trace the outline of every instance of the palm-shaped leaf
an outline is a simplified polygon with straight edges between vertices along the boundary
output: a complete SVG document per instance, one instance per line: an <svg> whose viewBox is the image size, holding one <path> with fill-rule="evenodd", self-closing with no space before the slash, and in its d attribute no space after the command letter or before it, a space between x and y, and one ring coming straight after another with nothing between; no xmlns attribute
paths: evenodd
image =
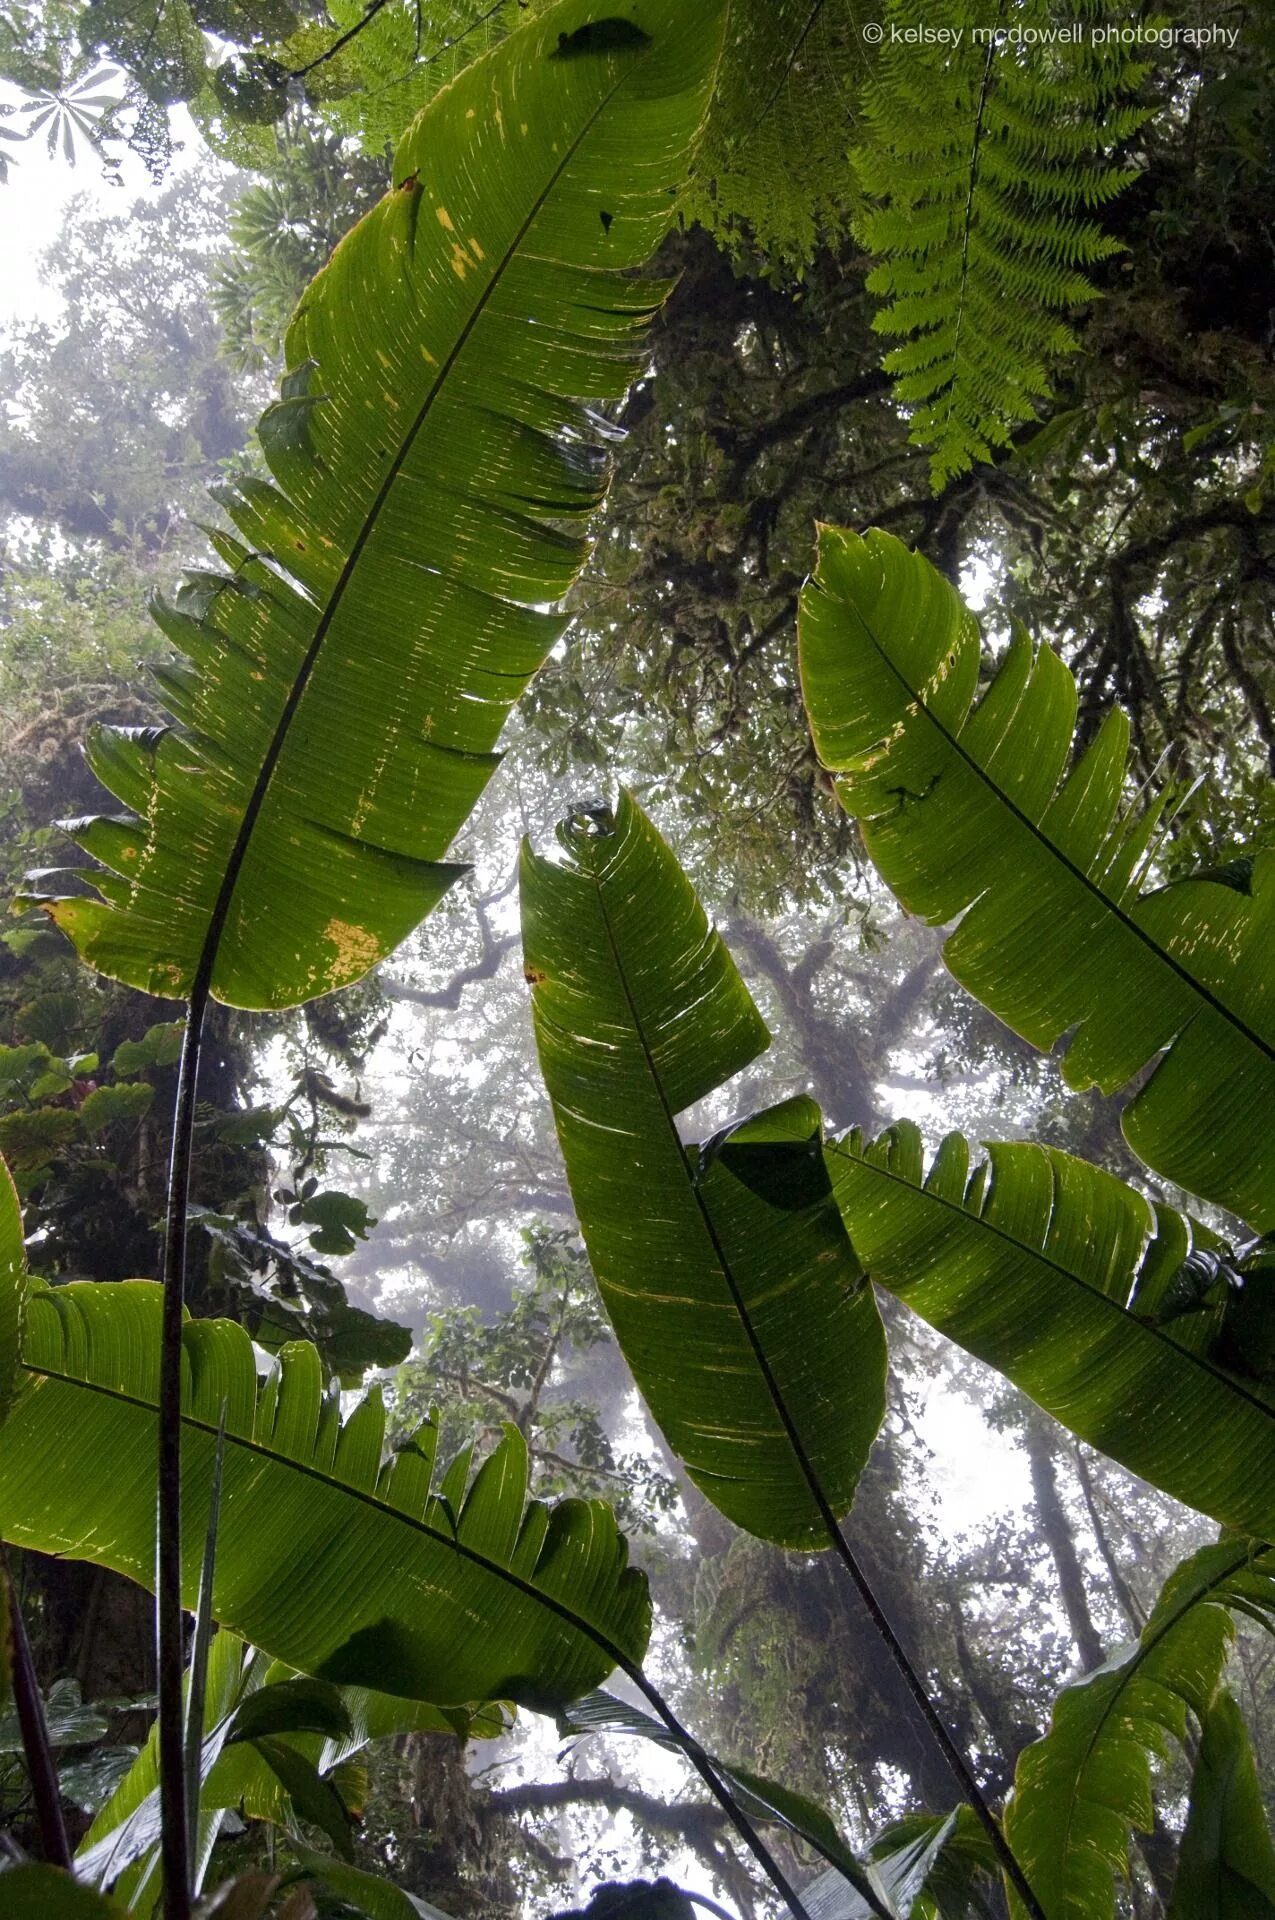
<svg viewBox="0 0 1275 1920"><path fill-rule="evenodd" d="M885 1344L877 1309L847 1242L823 1164L819 1109L802 1098L755 1117L697 1152L681 1144L674 1116L744 1067L769 1043L768 1030L674 856L631 798L623 795L616 814L577 815L560 830L570 861L558 865L524 850L522 873L524 945L540 1059L586 1244L615 1333L656 1421L706 1496L736 1523L765 1539L802 1548L828 1544L832 1521L847 1509L884 1410Z"/></svg>
<svg viewBox="0 0 1275 1920"><path fill-rule="evenodd" d="M1131 1829L1152 1827L1151 1761L1166 1749L1166 1736L1181 1742L1186 1732L1188 1710L1204 1723L1217 1691L1234 1632L1233 1613L1244 1613L1270 1627L1275 1616L1275 1553L1233 1539L1205 1548L1180 1565L1166 1585L1137 1645L1063 1691L1055 1704L1048 1734L1021 1754L1006 1818L1006 1832L1050 1920L1112 1920L1115 1910L1114 1874L1126 1864Z"/></svg>
<svg viewBox="0 0 1275 1920"><path fill-rule="evenodd" d="M640 363L644 329L663 289L630 275L662 235L685 167L722 26L719 0L686 10L671 0L632 0L622 20L597 21L600 0L565 0L473 67L421 115L398 149L392 190L341 245L304 297L288 336L283 398L262 417L259 439L276 484L245 477L219 496L243 539L215 536L225 573L200 575L156 617L188 662L157 675L178 729L99 733L89 757L128 813L75 824L76 838L107 870L93 876L101 897L52 900L50 910L94 967L157 995L186 998L201 980L220 998L245 1007L285 1007L358 979L430 910L457 872L441 860L497 764L492 750L509 709L563 627L553 611L583 562L585 521L604 493L607 463L594 420L577 400L618 397Z"/></svg>
<svg viewBox="0 0 1275 1920"><path fill-rule="evenodd" d="M219 1622L296 1669L443 1705L502 1698L553 1708L594 1686L619 1663L640 1660L650 1626L645 1578L626 1566L626 1548L609 1509L599 1502L528 1503L526 1445L513 1429L471 1479L467 1455L436 1475L432 1426L382 1464L384 1413L374 1390L343 1423L337 1394L324 1392L316 1349L289 1345L260 1392L249 1336L229 1321L198 1321L184 1328L183 1490L187 1513L206 1513L219 1417L226 1406L225 1460L213 1611ZM162 1289L145 1281L32 1290L24 1319L19 1393L0 1435L0 1533L13 1543L104 1564L149 1586L154 1569L154 1457ZM182 1582L193 1603L200 1563L192 1525Z"/></svg>
<svg viewBox="0 0 1275 1920"><path fill-rule="evenodd" d="M1180 1499L1243 1531L1264 1537L1275 1536L1275 1409L1257 1382L1234 1376L1176 1334L1189 1319L1160 1324L1142 1314L1190 1252L1200 1230L1186 1217L1151 1203L1118 1179L1058 1150L1019 1142L993 1145L972 1172L969 1143L951 1134L926 1172L920 1133L906 1122L866 1146L854 1133L829 1149L827 1159L850 1237L867 1271L944 1334L1009 1377L1073 1432Z"/></svg>
<svg viewBox="0 0 1275 1920"><path fill-rule="evenodd" d="M1114 711L1064 779L1076 715L1076 684L1061 659L1018 633L989 688L972 707L981 665L978 628L949 585L925 560L878 530L866 537L824 528L816 574L801 596L801 672L815 744L883 877L909 910L941 923L968 909L944 952L954 976L1014 1029L1043 1049L1075 1030L1063 1067L1070 1085L1122 1088L1163 1050L1165 1055L1125 1112L1125 1134L1143 1160L1190 1191L1222 1204L1266 1231L1275 1220L1275 854L1260 855L1240 886L1204 878L1143 892L1141 879L1161 808L1123 808L1129 723Z"/></svg>

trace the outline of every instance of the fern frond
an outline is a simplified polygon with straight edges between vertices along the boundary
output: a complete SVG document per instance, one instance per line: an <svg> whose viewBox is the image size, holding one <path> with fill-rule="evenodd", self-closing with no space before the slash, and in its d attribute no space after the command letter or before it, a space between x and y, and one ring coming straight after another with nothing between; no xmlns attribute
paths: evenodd
<svg viewBox="0 0 1275 1920"><path fill-rule="evenodd" d="M307 99L336 131L357 138L364 150L376 154L393 144L416 113L464 69L485 53L533 11L542 11L549 0L539 0L533 9L517 0L386 0L372 15L366 0L327 0L327 17L307 22L298 32L269 50L273 58L288 72L300 74Z"/></svg>
<svg viewBox="0 0 1275 1920"><path fill-rule="evenodd" d="M833 243L848 236L854 183L847 155L862 93L870 72L861 26L880 11L854 0L735 0L718 82L684 206L686 219L699 221L731 252L754 246L776 263L799 270L820 243Z"/></svg>
<svg viewBox="0 0 1275 1920"><path fill-rule="evenodd" d="M1123 104L1145 72L1116 47L1095 46L1087 27L1102 11L1095 0L1069 10L1078 35L1051 47L979 40L964 7L948 0L926 9L926 30L948 28L949 41L919 45L900 37L916 18L906 0L887 0L880 63L866 93L853 166L867 203L854 217L854 233L878 259L867 284L884 301L873 325L906 343L885 356L899 401L912 409L911 439L931 448L934 490L1010 441L1050 391L1050 365L1079 344L1063 318L1097 296L1087 272L1120 248L1090 215L1117 197L1136 175L1108 157L1146 118L1140 107ZM1042 32L1051 26L1052 0L1007 0L998 25Z"/></svg>

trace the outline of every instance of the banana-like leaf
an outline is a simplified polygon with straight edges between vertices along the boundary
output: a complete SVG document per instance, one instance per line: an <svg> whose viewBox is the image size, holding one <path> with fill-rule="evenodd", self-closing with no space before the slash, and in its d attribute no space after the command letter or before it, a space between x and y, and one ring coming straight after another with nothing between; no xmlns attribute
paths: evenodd
<svg viewBox="0 0 1275 1920"><path fill-rule="evenodd" d="M857 1254L872 1277L943 1333L1011 1379L1071 1431L1175 1497L1250 1535L1275 1539L1275 1411L1259 1382L1241 1379L1175 1336L1188 1317L1162 1325L1138 1316L1142 1300L1154 1297L1205 1233L1187 1217L1151 1203L1115 1177L1058 1150L1021 1142L992 1145L972 1173L969 1143L950 1134L926 1173L921 1135L905 1122L867 1146L853 1133L827 1150L833 1186Z"/></svg>
<svg viewBox="0 0 1275 1920"><path fill-rule="evenodd" d="M627 794L616 811L574 816L559 831L569 861L557 864L524 849L521 880L525 959L541 1065L586 1246L619 1343L656 1421L704 1494L736 1524L765 1539L802 1549L827 1545L832 1521L846 1512L884 1410L885 1342L875 1302L850 1249L824 1168L819 1109L802 1098L757 1116L697 1152L681 1144L674 1116L744 1067L769 1043L767 1029L675 857Z"/></svg>
<svg viewBox="0 0 1275 1920"><path fill-rule="evenodd" d="M955 977L1013 1029L1044 1050L1074 1031L1063 1065L1069 1085L1115 1091L1164 1054L1124 1113L1125 1132L1135 1152L1163 1175L1268 1230L1275 1220L1275 853L1260 854L1235 883L1208 877L1142 890L1163 803L1124 806L1129 722L1115 710L1065 777L1078 705L1074 678L1056 654L1018 632L992 683L974 706L982 660L978 627L951 587L928 562L878 530L866 537L824 527L815 575L803 591L800 618L801 675L815 745L878 868L906 908L938 924L965 915L945 946L945 959Z"/></svg>
<svg viewBox="0 0 1275 1920"><path fill-rule="evenodd" d="M398 147L391 192L344 241L304 296L287 337L282 399L262 417L259 440L275 484L244 477L218 495L241 537L213 535L225 572L199 575L156 618L188 662L156 675L177 729L98 733L89 758L126 813L74 823L75 838L107 870L93 875L99 893L45 903L93 967L163 997L185 997L210 966L213 994L240 1007L286 1007L359 979L431 909L459 870L439 863L497 764L492 750L509 709L563 628L555 611L585 557L584 525L606 489L605 430L578 401L619 397L642 362L644 330L665 289L632 276L666 230L704 108L722 31L723 0L564 0L477 62L428 106Z"/></svg>
<svg viewBox="0 0 1275 1920"><path fill-rule="evenodd" d="M493 1736L505 1731L505 1718L498 1708L444 1709L359 1688L333 1688L329 1683L296 1676L291 1669L250 1650L235 1636L224 1631L213 1640L201 1747L199 1839L196 1849L197 1883L203 1876L226 1809L242 1810L248 1817L283 1824L291 1810L287 1791L253 1742L261 1733L282 1737L315 1776L325 1780L372 1739L409 1731L452 1732L461 1738ZM149 1738L94 1821L77 1854L77 1872L98 1886L114 1884L136 1914L150 1913L159 1896L157 1848L161 1830L157 1730L153 1725Z"/></svg>
<svg viewBox="0 0 1275 1920"><path fill-rule="evenodd" d="M1239 1612L1275 1627L1275 1552L1235 1538L1202 1549L1179 1566L1166 1585L1137 1644L1059 1694L1048 1733L1021 1754L1005 1821L1007 1836L1045 1912L1054 1920L1111 1920L1115 1912L1115 1875L1126 1870L1131 1828L1152 1829L1151 1760L1186 1734L1188 1710L1204 1723L1219 1685Z"/></svg>
<svg viewBox="0 0 1275 1920"><path fill-rule="evenodd" d="M1275 1850L1267 1824L1255 1761L1242 1714L1233 1696L1222 1689L1209 1707L1193 1771L1187 1822L1182 1838L1168 1920L1275 1920Z"/></svg>
<svg viewBox="0 0 1275 1920"><path fill-rule="evenodd" d="M157 1904L160 1893L158 1846L161 1829L157 1729L153 1725L148 1740L93 1822L76 1852L76 1871L82 1879L101 1888L113 1887L132 1913L148 1916ZM201 1788L216 1767L237 1705L262 1684L267 1663L262 1655L253 1655L236 1635L222 1632L214 1637L209 1652L202 1722L204 1738L200 1756ZM194 1854L196 1886L200 1885L222 1823L222 1809L203 1804L201 1795Z"/></svg>
<svg viewBox="0 0 1275 1920"><path fill-rule="evenodd" d="M626 1542L602 1502L528 1503L526 1445L512 1428L471 1480L467 1454L436 1476L431 1424L383 1465L384 1412L375 1391L343 1422L337 1393L323 1391L318 1352L302 1344L286 1347L260 1392L251 1342L240 1327L225 1321L191 1321L184 1327L183 1500L192 1517L206 1512L218 1419L226 1402L223 1501L212 1610L221 1624L299 1671L447 1706L501 1697L553 1710L601 1681L620 1662L641 1660L651 1621L645 1578L627 1566ZM0 1437L0 1534L20 1545L96 1562L150 1585L154 1566L154 1456L162 1289L135 1281L32 1290L23 1325L20 1390ZM190 1604L199 1575L198 1528L192 1520L182 1579Z"/></svg>

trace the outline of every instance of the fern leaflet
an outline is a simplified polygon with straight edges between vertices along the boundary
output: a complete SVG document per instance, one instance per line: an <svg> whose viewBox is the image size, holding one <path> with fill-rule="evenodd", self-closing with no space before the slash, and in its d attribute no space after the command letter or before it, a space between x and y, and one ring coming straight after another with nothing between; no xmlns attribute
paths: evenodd
<svg viewBox="0 0 1275 1920"><path fill-rule="evenodd" d="M1091 215L1130 185L1137 169L1111 163L1111 150L1130 139L1147 115L1127 100L1146 71L1117 46L1095 40L1098 0L1071 9L1067 24L1052 18L1051 0L1003 0L993 28L969 27L966 8L955 0L927 9L925 33L950 36L917 44L913 10L902 0L887 0L879 65L866 94L852 164L866 200L852 221L857 238L878 258L867 285L885 301L873 325L903 341L885 356L898 400L911 411L912 441L931 448L934 491L1005 445L1050 393L1049 364L1079 345L1066 315L1097 296L1088 271L1120 248Z"/></svg>

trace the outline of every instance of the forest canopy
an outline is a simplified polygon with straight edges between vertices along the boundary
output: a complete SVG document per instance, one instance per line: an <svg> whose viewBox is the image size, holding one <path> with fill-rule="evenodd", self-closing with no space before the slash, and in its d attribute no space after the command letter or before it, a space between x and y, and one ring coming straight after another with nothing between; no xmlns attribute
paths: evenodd
<svg viewBox="0 0 1275 1920"><path fill-rule="evenodd" d="M8 913L0 946L0 1912L36 1916L688 1920L696 1907L740 1920L1275 1920L1275 439L1275 24L1258 4L1201 10L832 0L18 0L0 11L0 196L37 209L43 298L0 336L0 851Z"/></svg>

